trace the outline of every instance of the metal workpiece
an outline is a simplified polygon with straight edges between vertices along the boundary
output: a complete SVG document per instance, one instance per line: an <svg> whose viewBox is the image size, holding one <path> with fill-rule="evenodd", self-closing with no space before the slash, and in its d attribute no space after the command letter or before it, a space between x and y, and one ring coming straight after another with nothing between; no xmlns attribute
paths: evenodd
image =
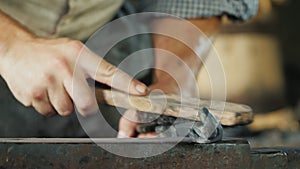
<svg viewBox="0 0 300 169"><path fill-rule="evenodd" d="M138 118L142 121L146 121L151 119L151 123L145 123L137 126L137 130L139 133L156 132L159 137L166 137L164 138L173 137L185 137L190 138L193 142L200 143L209 143L216 142L221 140L223 135L223 129L219 121L215 118L213 114L211 114L207 108L203 107L204 108L199 109L197 117L202 121L196 121L182 118L178 118L170 116L166 116L162 115L158 116L156 114L141 112L138 113Z"/></svg>
<svg viewBox="0 0 300 169"><path fill-rule="evenodd" d="M245 169L250 168L250 147L247 141L241 140L225 140L221 142L209 144L197 144L188 142L188 140L178 144L170 150L152 157L144 158L131 158L119 156L111 153L99 147L98 145L109 146L116 146L121 149L128 146L133 145L155 146L163 144L173 144L171 139L165 139L160 138L156 139L96 139L97 145L88 139L2 139L0 147L0 169L13 168L98 168L109 169L107 168L130 169L140 168L147 169L162 168L167 169L182 168L186 169L201 168L206 168L238 169L242 168Z"/></svg>

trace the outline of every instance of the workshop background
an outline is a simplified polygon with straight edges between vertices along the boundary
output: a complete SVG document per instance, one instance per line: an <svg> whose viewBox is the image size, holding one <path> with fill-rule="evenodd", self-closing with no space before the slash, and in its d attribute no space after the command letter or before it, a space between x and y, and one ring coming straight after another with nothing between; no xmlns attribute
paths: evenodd
<svg viewBox="0 0 300 169"><path fill-rule="evenodd" d="M300 1L294 0L260 0L260 7L258 15L250 21L242 24L232 23L224 17L224 27L214 43L217 51L222 61L225 70L227 85L227 100L234 102L248 104L254 109L255 115L254 122L247 127L227 128L227 136L244 137L249 140L252 147L269 146L299 146L300 134L299 130L300 110L300 75L300 60L298 52L300 48L299 36L300 24L298 21L299 13ZM32 108L25 108L13 98L4 81L1 78L0 85L0 137L80 137L84 135L79 123L75 114L69 117L60 117L58 116L51 118L44 117L35 112ZM208 99L210 95L210 86L207 74L204 69L198 75L201 96Z"/></svg>
<svg viewBox="0 0 300 169"><path fill-rule="evenodd" d="M215 47L222 61L225 71L227 83L227 101L249 104L255 112L254 122L246 127L236 127L232 129L227 129L227 136L235 136L246 137L253 147L262 146L299 146L300 134L299 135L300 104L299 100L300 96L300 79L300 60L298 51L300 46L299 40L299 29L300 25L298 21L300 1L293 0L260 0L260 7L257 16L245 24L234 24L225 19L224 20L225 25L215 42ZM211 91L207 72L203 69L199 75L199 83L201 96L209 98Z"/></svg>

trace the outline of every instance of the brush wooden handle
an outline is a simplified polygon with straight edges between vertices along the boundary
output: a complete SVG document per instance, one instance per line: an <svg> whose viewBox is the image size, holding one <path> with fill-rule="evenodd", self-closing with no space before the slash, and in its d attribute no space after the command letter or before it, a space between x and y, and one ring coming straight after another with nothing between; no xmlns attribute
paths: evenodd
<svg viewBox="0 0 300 169"><path fill-rule="evenodd" d="M138 111L147 112L169 116L184 118L198 121L202 121L198 115L200 108L206 107L214 116L220 120L222 125L230 126L246 124L251 123L253 119L253 115L252 110L249 106L245 105L219 101L206 100L194 98L183 98L177 95L171 95L153 94L145 96L141 96L129 95L125 93L119 91L107 89L95 89L96 97L98 102L118 107L129 109L133 109Z"/></svg>

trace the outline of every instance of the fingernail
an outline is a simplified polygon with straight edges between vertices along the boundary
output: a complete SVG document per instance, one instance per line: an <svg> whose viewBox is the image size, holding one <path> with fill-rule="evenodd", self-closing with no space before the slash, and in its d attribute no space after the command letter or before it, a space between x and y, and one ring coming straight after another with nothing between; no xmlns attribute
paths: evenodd
<svg viewBox="0 0 300 169"><path fill-rule="evenodd" d="M147 89L148 88L144 85L138 84L136 85L136 89L139 93L144 94L146 93Z"/></svg>
<svg viewBox="0 0 300 169"><path fill-rule="evenodd" d="M118 138L128 138L130 137L126 136L126 133L123 131L119 131L117 137Z"/></svg>

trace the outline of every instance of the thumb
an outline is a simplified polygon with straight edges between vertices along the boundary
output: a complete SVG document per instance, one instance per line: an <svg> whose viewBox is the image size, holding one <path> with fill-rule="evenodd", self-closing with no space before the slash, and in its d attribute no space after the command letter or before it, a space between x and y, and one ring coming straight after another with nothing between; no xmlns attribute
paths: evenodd
<svg viewBox="0 0 300 169"><path fill-rule="evenodd" d="M122 138L135 137L136 135L136 126L138 125L137 120L138 120L137 116L137 112L133 110L127 110L123 116L121 118L119 122L119 127L118 138Z"/></svg>

